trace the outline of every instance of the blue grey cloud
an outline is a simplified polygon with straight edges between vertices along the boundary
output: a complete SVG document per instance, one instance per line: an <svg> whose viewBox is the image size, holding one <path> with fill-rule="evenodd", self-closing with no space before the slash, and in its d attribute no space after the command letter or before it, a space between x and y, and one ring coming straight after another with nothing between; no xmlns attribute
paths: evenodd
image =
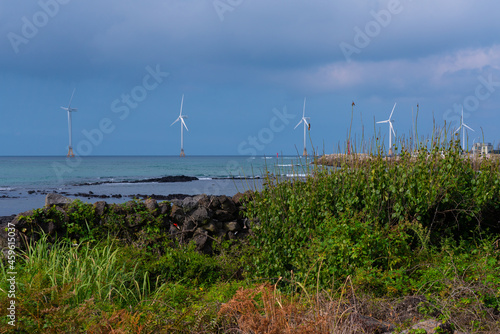
<svg viewBox="0 0 500 334"><path fill-rule="evenodd" d="M499 101L500 61L499 22L496 15L500 5L492 0L477 2L464 1L395 0L379 1L280 1L174 0L122 1L42 0L27 2L7 0L0 4L0 109L13 112L2 115L0 140L16 136L32 139L39 132L35 140L51 142L35 152L26 147L26 154L56 154L64 151L53 142L60 138L59 146L65 146L65 121L58 110L74 87L78 87L75 99L83 108L81 114L75 116L75 140L84 138L80 131L95 127L103 117L108 117L116 122L116 129L94 151L100 154L110 154L130 136L135 138L122 151L130 150L130 154L152 154L158 150L142 151L140 142L177 142L177 133L168 127L168 121L176 114L181 94L186 93L186 107L191 106L190 131L185 141L197 153L219 153L216 149L196 149L196 143L208 137L219 142L224 141L224 130L231 135L231 144L224 145L224 154L238 154L238 143L265 127L273 108L286 106L297 115L301 112L301 102L306 95L311 107L312 137L317 143L343 141L350 116L350 102L355 99L365 124L383 116L396 99L405 115L419 102L422 106L422 129L432 130L432 119L455 121L457 113L454 105L472 101L481 80L491 75L489 97L470 107L468 113L473 127L483 127L491 142L496 140L491 116L498 121L496 109ZM137 105L126 121L117 120L110 105L142 83L147 66L158 66L170 76ZM295 152L294 145L301 143L300 135L287 128L262 150ZM400 132L408 130L411 120L401 119L397 125ZM21 152L14 146L0 148L0 155ZM23 115L29 115L30 122L24 124ZM212 128L204 126L212 121Z"/></svg>

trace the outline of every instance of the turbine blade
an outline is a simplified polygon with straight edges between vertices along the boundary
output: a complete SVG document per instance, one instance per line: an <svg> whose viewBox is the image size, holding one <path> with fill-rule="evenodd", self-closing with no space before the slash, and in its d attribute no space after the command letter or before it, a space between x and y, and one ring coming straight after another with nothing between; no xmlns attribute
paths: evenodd
<svg viewBox="0 0 500 334"><path fill-rule="evenodd" d="M476 131L474 130L464 123L463 122L463 126L469 129L469 130Z"/></svg>
<svg viewBox="0 0 500 334"><path fill-rule="evenodd" d="M386 120L384 121L375 122L378 124L386 123L390 120Z"/></svg>
<svg viewBox="0 0 500 334"><path fill-rule="evenodd" d="M307 98L304 98L303 113L303 119L305 115L305 113L306 99Z"/></svg>
<svg viewBox="0 0 500 334"><path fill-rule="evenodd" d="M389 120L390 120L392 116L396 106L396 103L395 103L390 115Z"/></svg>
<svg viewBox="0 0 500 334"><path fill-rule="evenodd" d="M68 106L68 108L70 108L73 97L76 89L75 87L74 89L71 96Z"/></svg>
<svg viewBox="0 0 500 334"><path fill-rule="evenodd" d="M460 125L455 131L455 133L459 132L462 127L462 125Z"/></svg>
<svg viewBox="0 0 500 334"><path fill-rule="evenodd" d="M390 126L390 129L394 135L395 136L396 136L393 126L391 122L389 122Z"/></svg>
<svg viewBox="0 0 500 334"><path fill-rule="evenodd" d="M187 131L189 131L186 124L182 118L181 119L181 124L182 122L181 126L184 125L184 127L185 127Z"/></svg>
<svg viewBox="0 0 500 334"><path fill-rule="evenodd" d="M294 128L295 130L303 121L303 120L302 118L299 122Z"/></svg>
<svg viewBox="0 0 500 334"><path fill-rule="evenodd" d="M177 122L179 121L180 117L179 117L169 126L171 126Z"/></svg>
<svg viewBox="0 0 500 334"><path fill-rule="evenodd" d="M182 115L183 104L184 94L182 95L181 104L180 111L180 115Z"/></svg>
<svg viewBox="0 0 500 334"><path fill-rule="evenodd" d="M62 107L60 108L66 111L69 109L65 107L60 106Z"/></svg>

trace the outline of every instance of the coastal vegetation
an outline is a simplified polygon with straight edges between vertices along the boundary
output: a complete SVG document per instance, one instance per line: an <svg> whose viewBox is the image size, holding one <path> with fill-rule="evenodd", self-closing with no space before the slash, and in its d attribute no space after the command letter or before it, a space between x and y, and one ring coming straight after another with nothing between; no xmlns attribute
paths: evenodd
<svg viewBox="0 0 500 334"><path fill-rule="evenodd" d="M371 153L369 159L350 157L334 168L315 165L302 167L310 169L306 178L284 179L269 175L262 191L239 195L238 205L225 200L200 197L215 214L202 214L201 206L190 205L190 216L204 221L203 244L199 240L200 230L177 217L189 211L177 202L162 202L156 207L142 201L103 207L75 201L65 207L49 206L18 218L21 225L16 262L16 330L21 333L294 333L367 333L400 332L430 318L439 324L441 332L497 333L500 323L500 164L496 160L472 159L463 153L458 142L453 140L434 146L422 146L416 153L400 149L397 159ZM225 215L221 207L248 221L250 229L234 228L222 223L224 234L208 227ZM12 331L6 315L9 298L3 292L0 297L0 325L3 332ZM0 274L2 292L7 291L7 262L3 260Z"/></svg>

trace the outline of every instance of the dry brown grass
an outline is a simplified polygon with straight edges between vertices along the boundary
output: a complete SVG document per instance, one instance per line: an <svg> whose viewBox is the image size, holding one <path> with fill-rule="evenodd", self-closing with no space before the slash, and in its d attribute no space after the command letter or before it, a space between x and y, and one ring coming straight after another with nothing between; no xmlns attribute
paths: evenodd
<svg viewBox="0 0 500 334"><path fill-rule="evenodd" d="M258 333L273 334L284 333L288 334L311 333L337 333L341 334L356 333L368 333L366 326L360 319L355 305L347 297L334 300L323 294L319 294L309 300L302 300L281 294L273 285L263 284L253 289L240 289L230 301L222 305L219 313L219 317L229 317L235 320L237 327L232 329L236 333Z"/></svg>

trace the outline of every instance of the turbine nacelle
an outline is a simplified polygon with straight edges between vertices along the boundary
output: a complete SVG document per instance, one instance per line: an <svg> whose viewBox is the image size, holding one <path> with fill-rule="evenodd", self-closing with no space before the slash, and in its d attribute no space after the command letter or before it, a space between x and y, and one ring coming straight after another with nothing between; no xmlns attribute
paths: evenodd
<svg viewBox="0 0 500 334"><path fill-rule="evenodd" d="M461 124L458 129L454 132L456 133L458 132L464 127L470 130L475 132L475 130L471 128L467 125L465 124Z"/></svg>
<svg viewBox="0 0 500 334"><path fill-rule="evenodd" d="M303 117L299 122L294 128L295 129L302 123L306 124L304 125L307 126L308 126L308 120L310 120L310 117Z"/></svg>
<svg viewBox="0 0 500 334"><path fill-rule="evenodd" d="M187 130L189 131L184 120L184 119L188 117L186 115L180 116L169 126L171 126L179 121L181 121L181 126L183 125L186 129Z"/></svg>
<svg viewBox="0 0 500 334"><path fill-rule="evenodd" d="M390 129L394 135L395 136L396 136L393 125L394 120L387 120L383 121L375 122L378 124L389 123Z"/></svg>
<svg viewBox="0 0 500 334"><path fill-rule="evenodd" d="M75 112L79 109L75 108L63 107L61 105L61 109L62 109L69 112Z"/></svg>

